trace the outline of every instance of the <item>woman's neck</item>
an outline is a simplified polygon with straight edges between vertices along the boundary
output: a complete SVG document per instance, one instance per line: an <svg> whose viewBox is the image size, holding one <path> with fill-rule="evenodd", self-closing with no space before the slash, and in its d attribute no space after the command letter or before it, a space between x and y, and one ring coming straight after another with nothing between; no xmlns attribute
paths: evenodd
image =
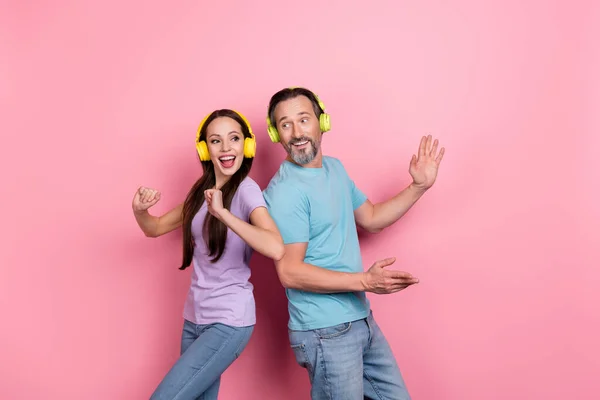
<svg viewBox="0 0 600 400"><path fill-rule="evenodd" d="M220 190L227 182L230 178L229 176L224 176L220 174L216 174L215 179L216 183L215 184L215 189L219 189Z"/></svg>

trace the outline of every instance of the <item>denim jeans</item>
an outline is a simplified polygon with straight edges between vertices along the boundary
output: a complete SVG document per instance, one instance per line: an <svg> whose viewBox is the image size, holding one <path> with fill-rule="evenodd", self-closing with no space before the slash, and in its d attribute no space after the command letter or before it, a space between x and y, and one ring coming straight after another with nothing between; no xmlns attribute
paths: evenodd
<svg viewBox="0 0 600 400"><path fill-rule="evenodd" d="M311 385L311 400L361 400L366 399L389 400L410 400L409 394L389 344L371 314L367 318L330 327L307 331L289 331L290 342L298 364L307 370Z"/></svg>
<svg viewBox="0 0 600 400"><path fill-rule="evenodd" d="M185 320L182 334L181 349L181 356L160 383L152 395L150 400L217 400L221 375L239 356L246 346L250 338L254 328L253 326L239 328L221 324L198 325Z"/></svg>

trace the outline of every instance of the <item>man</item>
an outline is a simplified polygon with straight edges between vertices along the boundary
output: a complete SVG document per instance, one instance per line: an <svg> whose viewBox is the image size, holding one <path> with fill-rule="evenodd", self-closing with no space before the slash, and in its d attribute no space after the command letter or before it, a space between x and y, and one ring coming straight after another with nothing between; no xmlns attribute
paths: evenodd
<svg viewBox="0 0 600 400"><path fill-rule="evenodd" d="M409 171L414 181L396 196L384 202L373 205L349 177L340 161L321 153L322 134L329 129L329 115L325 113L324 106L315 94L303 87L279 90L270 100L267 120L269 135L274 142L280 142L289 154L263 193L270 212L280 230L287 253L276 265L277 272L288 298L290 344L299 365L307 369L310 378L312 399L369 399L405 400L410 398L398 366L387 341L372 315L366 292L385 294L398 292L419 281L410 274L385 268L394 263L394 258L377 261L365 272L362 263L356 225L370 232L379 232L401 218L435 181L444 150L437 151L438 143L429 136L422 138L418 154L412 158Z"/></svg>

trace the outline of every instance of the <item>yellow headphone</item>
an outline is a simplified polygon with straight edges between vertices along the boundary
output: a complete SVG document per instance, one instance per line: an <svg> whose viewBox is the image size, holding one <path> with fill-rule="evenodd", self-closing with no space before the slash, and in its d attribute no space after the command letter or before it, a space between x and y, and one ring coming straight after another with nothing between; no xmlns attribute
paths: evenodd
<svg viewBox="0 0 600 400"><path fill-rule="evenodd" d="M256 141L250 124L248 120L239 112L234 110L235 113L239 115L246 125L251 137L246 137L244 141L244 158L254 158L256 151ZM204 117L199 126L197 130L196 141L196 147L199 157L201 161L210 161L210 156L207 144L205 140L200 140L200 134L203 126L208 118L212 113Z"/></svg>
<svg viewBox="0 0 600 400"><path fill-rule="evenodd" d="M331 129L330 116L325 110L325 106L324 104L315 93L311 91L315 98L322 112L319 118L320 130L325 133ZM280 137L276 127L272 125L271 120L267 114L267 131L270 138L273 143L277 143L280 141ZM291 87L288 89L293 89L297 87Z"/></svg>

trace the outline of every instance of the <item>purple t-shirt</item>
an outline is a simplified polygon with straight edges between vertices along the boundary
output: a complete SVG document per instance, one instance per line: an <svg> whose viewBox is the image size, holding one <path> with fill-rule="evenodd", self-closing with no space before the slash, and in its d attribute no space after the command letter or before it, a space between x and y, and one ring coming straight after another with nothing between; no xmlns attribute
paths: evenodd
<svg viewBox="0 0 600 400"><path fill-rule="evenodd" d="M238 327L254 325L256 320L253 287L249 280L251 274L249 264L253 249L249 246L236 234L232 230L228 229L225 249L220 259L215 263L210 262L205 240L202 234L202 228L207 212L207 207L205 202L192 221L192 232L196 245L192 264L193 268L190 287L184 307L184 318L194 323L199 324L221 323ZM232 200L230 212L239 218L247 222L252 211L258 207L266 207L261 189L253 179L246 177L239 186Z"/></svg>

